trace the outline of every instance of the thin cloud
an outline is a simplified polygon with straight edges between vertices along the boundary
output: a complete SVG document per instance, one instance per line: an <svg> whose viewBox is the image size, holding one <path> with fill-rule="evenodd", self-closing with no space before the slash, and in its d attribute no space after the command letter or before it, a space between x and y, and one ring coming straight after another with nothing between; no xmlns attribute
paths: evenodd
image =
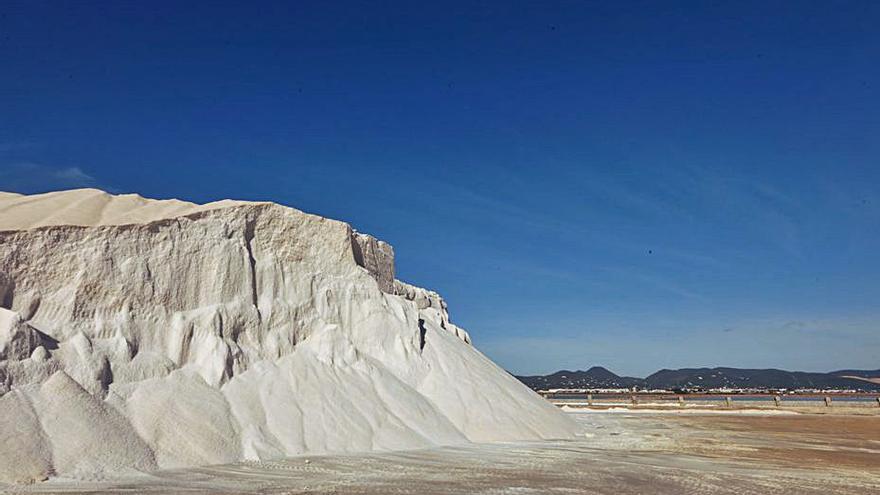
<svg viewBox="0 0 880 495"><path fill-rule="evenodd" d="M0 169L0 190L27 193L44 192L54 190L97 186L97 179L78 166L58 167L29 162L20 162L7 165Z"/></svg>
<svg viewBox="0 0 880 495"><path fill-rule="evenodd" d="M799 258L803 256L801 224L800 218L804 212L803 204L768 182L755 180L749 177L730 171L722 171L716 168L691 165L682 165L679 170L672 173L679 173L677 182L681 188L680 194L693 198L697 204L705 205L704 211L711 212L716 210L721 218L739 227L758 232L771 243L788 254ZM708 220L717 221L710 216Z"/></svg>
<svg viewBox="0 0 880 495"><path fill-rule="evenodd" d="M95 182L95 178L86 173L78 167L69 167L55 171L53 175L57 179L61 181L66 181L72 184L91 184Z"/></svg>
<svg viewBox="0 0 880 495"><path fill-rule="evenodd" d="M704 295L690 290L679 284L676 280L660 275L656 275L649 272L644 269L638 269L630 267L616 266L607 266L598 268L617 277L624 277L639 285L645 285L664 292L684 298L699 301L705 301L708 299Z"/></svg>

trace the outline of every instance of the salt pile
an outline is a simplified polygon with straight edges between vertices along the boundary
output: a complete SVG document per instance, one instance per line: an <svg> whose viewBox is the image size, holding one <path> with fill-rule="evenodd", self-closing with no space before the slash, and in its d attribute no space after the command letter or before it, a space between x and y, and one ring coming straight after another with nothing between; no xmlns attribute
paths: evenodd
<svg viewBox="0 0 880 495"><path fill-rule="evenodd" d="M445 302L438 294L395 280L392 246L340 223L272 203L224 201L202 205L173 200L160 201L87 189L28 196L0 192L0 482L30 482L55 477L94 479L137 471L284 457L297 454L418 448L472 442L565 438L575 434L577 425L473 348L468 333L450 322Z"/></svg>

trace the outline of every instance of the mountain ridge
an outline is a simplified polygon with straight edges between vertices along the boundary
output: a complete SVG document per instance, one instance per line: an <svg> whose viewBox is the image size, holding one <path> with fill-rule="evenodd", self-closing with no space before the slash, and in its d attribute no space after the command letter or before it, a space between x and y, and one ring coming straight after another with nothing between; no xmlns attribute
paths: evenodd
<svg viewBox="0 0 880 495"><path fill-rule="evenodd" d="M762 369L736 368L732 367L661 369L644 378L620 376L601 366L594 366L586 370L562 370L546 375L516 376L519 380L534 390L559 389L618 389L622 388L655 389L702 389L725 388L762 389L844 389L880 391L880 370L842 370L825 373L818 372L791 371L772 368Z"/></svg>

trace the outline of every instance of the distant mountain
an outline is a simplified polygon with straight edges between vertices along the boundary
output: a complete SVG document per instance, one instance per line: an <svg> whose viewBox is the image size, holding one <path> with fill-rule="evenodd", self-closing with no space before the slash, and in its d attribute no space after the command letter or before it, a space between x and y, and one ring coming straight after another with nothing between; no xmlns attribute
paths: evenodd
<svg viewBox="0 0 880 495"><path fill-rule="evenodd" d="M639 378L623 377L617 375L603 367L595 366L585 371L572 371L564 370L545 376L525 376L517 378L528 386L536 390L555 388L588 389L593 388L629 388L642 385L643 380Z"/></svg>
<svg viewBox="0 0 880 495"><path fill-rule="evenodd" d="M690 368L674 370L663 369L643 379L619 376L602 367L593 367L586 371L561 371L545 376L531 376L517 377L528 386L536 390L560 388L590 389L603 388L626 388L637 387L641 389L687 389L698 388L707 389L730 388L782 389L851 389L876 391L880 390L880 371L845 370L829 373L797 372L774 369L744 369L724 367L712 368Z"/></svg>
<svg viewBox="0 0 880 495"><path fill-rule="evenodd" d="M645 379L647 388L688 388L692 387L709 388L775 388L798 389L871 389L880 388L871 383L838 376L828 373L794 372L775 369L743 369L718 367L720 368L707 368L668 370L658 371Z"/></svg>

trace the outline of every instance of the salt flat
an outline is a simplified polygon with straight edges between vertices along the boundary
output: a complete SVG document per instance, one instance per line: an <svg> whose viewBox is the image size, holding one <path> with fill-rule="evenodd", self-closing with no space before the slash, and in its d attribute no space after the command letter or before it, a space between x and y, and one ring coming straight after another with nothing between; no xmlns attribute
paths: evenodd
<svg viewBox="0 0 880 495"><path fill-rule="evenodd" d="M16 492L39 493L301 493L380 494L390 493L509 494L533 493L550 494L682 494L863 494L880 492L880 418L867 416L760 415L592 413L569 413L583 427L584 435L575 440L478 444L403 452L297 457L281 461L241 463L193 469L159 471L153 474L100 483L88 483L57 480L27 487L16 487Z"/></svg>

